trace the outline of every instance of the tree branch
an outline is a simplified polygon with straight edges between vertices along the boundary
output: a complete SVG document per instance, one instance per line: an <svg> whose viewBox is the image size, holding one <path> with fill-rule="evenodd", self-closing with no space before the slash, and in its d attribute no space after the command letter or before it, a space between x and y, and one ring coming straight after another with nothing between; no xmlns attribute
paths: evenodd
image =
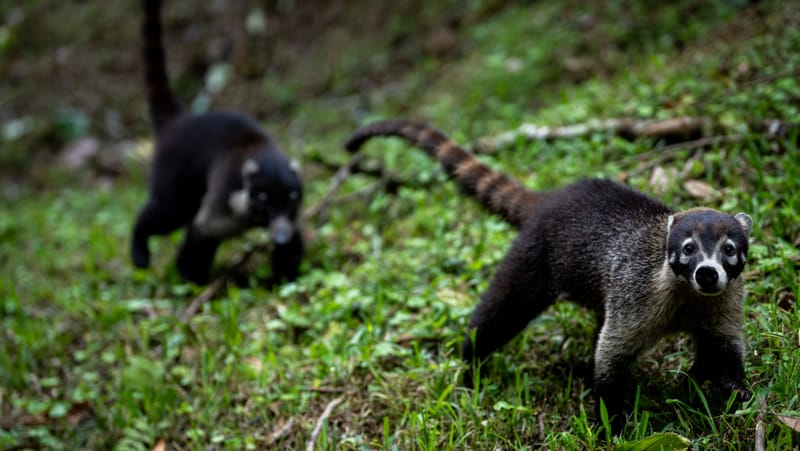
<svg viewBox="0 0 800 451"><path fill-rule="evenodd" d="M520 141L549 140L575 138L599 132L609 132L629 140L646 137L653 138L659 138L674 142L678 140L702 136L704 128L708 128L710 121L705 117L684 117L664 120L645 120L629 118L617 119L591 120L581 124L551 127L532 124L524 124L515 129L493 137L480 138L472 150L477 153L493 153Z"/></svg>

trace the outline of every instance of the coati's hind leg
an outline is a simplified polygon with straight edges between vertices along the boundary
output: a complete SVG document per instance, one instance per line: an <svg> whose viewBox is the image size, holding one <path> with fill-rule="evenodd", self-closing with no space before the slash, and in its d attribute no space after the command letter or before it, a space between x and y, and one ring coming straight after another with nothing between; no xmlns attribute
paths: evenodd
<svg viewBox="0 0 800 451"><path fill-rule="evenodd" d="M517 239L502 263L490 286L473 312L469 324L470 332L474 332L474 341L471 333L464 341L462 347L462 359L469 364L474 363L480 365L484 359L519 333L534 318L554 301L557 295L548 283L550 278L540 258L541 251L536 243L525 243L523 239ZM464 377L464 383L469 386L472 382L472 373L467 371Z"/></svg>
<svg viewBox="0 0 800 451"><path fill-rule="evenodd" d="M134 265L139 268L147 268L150 263L150 254L148 246L148 240L150 236L157 235L164 235L174 231L183 226L187 222L187 217L169 206L150 200L140 211L133 229L131 245L131 254Z"/></svg>
<svg viewBox="0 0 800 451"><path fill-rule="evenodd" d="M695 346L696 346L695 361L690 373L699 381L710 380L716 385L722 388L727 393L736 393L739 400L744 401L749 400L753 394L744 386L744 368L743 345L740 337L725 337L713 334L707 331L694 332Z"/></svg>
<svg viewBox="0 0 800 451"><path fill-rule="evenodd" d="M177 255L176 264L179 273L183 279L199 285L208 284L210 271L214 258L216 252L221 242L219 239L201 235L193 226L187 227L185 238Z"/></svg>
<svg viewBox="0 0 800 451"><path fill-rule="evenodd" d="M275 245L271 255L271 269L275 282L290 281L294 280L299 274L299 268L303 258L305 248L303 237L303 232L299 227L294 230L292 237L287 243L279 245Z"/></svg>

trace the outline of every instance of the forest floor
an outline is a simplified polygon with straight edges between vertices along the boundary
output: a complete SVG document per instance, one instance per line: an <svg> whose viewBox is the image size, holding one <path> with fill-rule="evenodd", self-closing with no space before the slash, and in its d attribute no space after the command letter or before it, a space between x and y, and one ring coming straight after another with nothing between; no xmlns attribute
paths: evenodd
<svg viewBox="0 0 800 451"><path fill-rule="evenodd" d="M459 350L470 313L514 238L514 229L467 199L424 152L390 138L366 145L364 167L345 178L322 213L308 221L310 244L300 279L276 287L263 284L270 271L265 255L255 251L238 278L223 278L234 262L266 242L266 232L254 231L225 243L216 258L217 291L180 282L172 264L181 234L150 240L155 257L150 271L133 269L128 250L131 225L146 196L147 165L152 146L141 79L138 2L39 1L0 5L0 305L0 449L643 449L647 445L700 449L794 449L800 445L800 276L800 10L790 2L678 1L651 8L640 2L410 2L332 1L315 8L298 2L205 2L201 5L170 2L165 11L165 41L174 89L190 110L235 109L255 115L302 167L307 210L321 203L337 169L350 158L341 146L351 131L375 118L412 117L429 121L469 148L527 123L555 128L549 139L513 139L479 158L535 189L555 189L586 176L610 177L683 209L701 205L751 215L754 221L745 279L746 379L755 396L745 404L726 399L707 384L695 384L686 374L692 363L692 342L686 335L670 336L640 358L634 372L639 385L626 427L612 438L602 418L595 418L590 369L596 320L589 311L561 301L534 320L525 331L493 355L478 386L463 387ZM700 126L672 128L679 133L621 136L603 120L665 121L682 118ZM569 125L586 125L583 133L564 134Z"/></svg>

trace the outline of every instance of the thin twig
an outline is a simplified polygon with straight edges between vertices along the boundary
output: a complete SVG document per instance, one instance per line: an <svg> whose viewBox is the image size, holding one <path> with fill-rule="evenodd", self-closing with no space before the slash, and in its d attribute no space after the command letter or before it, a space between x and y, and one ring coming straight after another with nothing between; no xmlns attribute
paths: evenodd
<svg viewBox="0 0 800 451"><path fill-rule="evenodd" d="M676 150L689 150L706 147L716 144L738 142L743 140L748 136L740 134L734 134L732 135L719 135L703 137L695 140L681 142L663 146L655 150L660 153L669 152Z"/></svg>
<svg viewBox="0 0 800 451"><path fill-rule="evenodd" d="M339 189L351 172L354 166L358 164L363 158L363 154L357 153L351 158L349 162L337 170L337 171L334 175L332 182L328 190L320 201L306 211L305 216L306 220L310 221L320 216L326 211L331 198L335 192Z"/></svg>
<svg viewBox="0 0 800 451"><path fill-rule="evenodd" d="M215 298L225 285L231 274L235 273L245 266L253 254L260 251L267 250L272 246L269 244L262 244L253 246L238 257L233 263L229 265L226 271L215 279L197 296L190 303L181 316L182 322L187 322L191 317L195 315L201 306L205 303Z"/></svg>
<svg viewBox="0 0 800 451"><path fill-rule="evenodd" d="M319 418L312 433L311 437L308 442L306 448L307 451L313 451L317 440L324 424L324 423L331 414L336 407L344 400L344 395L334 399L327 404L322 414Z"/></svg>
<svg viewBox="0 0 800 451"><path fill-rule="evenodd" d="M193 299L187 308L186 308L181 316L181 321L186 322L192 317L193 317L201 306L215 297L222 288L228 278L225 276L221 276L217 278L210 284L197 296Z"/></svg>
<svg viewBox="0 0 800 451"><path fill-rule="evenodd" d="M283 426L272 432L269 438L265 444L267 447L271 446L287 435L291 430L295 422L294 418L290 418Z"/></svg>
<svg viewBox="0 0 800 451"><path fill-rule="evenodd" d="M758 406L757 421L755 431L755 440L754 451L765 451L765 413L767 408L766 403L764 396L760 396L758 399Z"/></svg>
<svg viewBox="0 0 800 451"><path fill-rule="evenodd" d="M738 135L719 135L700 138L695 140L672 144L643 152L637 154L624 159L621 163L624 166L636 162L645 162L649 163L633 172L640 172L647 168L656 166L662 164L672 158L678 151L704 148L715 144L739 142L747 138L748 135Z"/></svg>
<svg viewBox="0 0 800 451"><path fill-rule="evenodd" d="M321 393L350 393L350 391L343 388L333 387L306 387L305 390L310 392Z"/></svg>
<svg viewBox="0 0 800 451"><path fill-rule="evenodd" d="M425 187L427 184L402 179L382 165L367 165L363 159L351 167L350 174L360 174L380 179L383 183L387 192L392 193L396 192L397 188L404 186L417 187ZM328 170L335 171L341 168L337 165L315 154L310 156L311 161L318 164Z"/></svg>

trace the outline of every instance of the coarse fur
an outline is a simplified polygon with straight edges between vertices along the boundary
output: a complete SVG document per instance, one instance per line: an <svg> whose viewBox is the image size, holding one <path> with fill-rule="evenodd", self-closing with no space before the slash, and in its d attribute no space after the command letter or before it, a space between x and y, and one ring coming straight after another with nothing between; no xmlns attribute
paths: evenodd
<svg viewBox="0 0 800 451"><path fill-rule="evenodd" d="M706 207L676 212L659 201L619 183L604 179L584 179L557 191L535 192L476 159L442 132L423 123L403 120L390 120L371 123L357 130L348 140L345 148L354 152L373 136L397 136L405 139L433 156L464 191L478 199L485 207L519 229L519 233L473 313L469 325L471 332L462 344L462 358L468 363L478 364L520 332L537 314L562 297L596 310L599 326L594 358L594 384L596 407L602 398L612 416L623 412L624 391L630 382L629 367L642 351L652 346L661 336L684 330L693 336L695 344L694 375L701 380L710 379L718 386L746 401L751 395L744 383L743 284L740 275L745 263L752 220L744 212L733 216Z"/></svg>
<svg viewBox="0 0 800 451"><path fill-rule="evenodd" d="M166 71L160 17L161 2L157 0L143 0L144 17L142 26L145 73L150 118L156 137L155 151L150 178L149 198L139 213L132 234L132 259L135 266L145 268L150 265L149 236L165 235L185 226L185 236L175 262L182 279L199 284L207 283L215 253L222 240L235 236L252 227L268 227L274 245L271 257L273 275L277 280L296 277L304 251L303 237L298 221L302 198L302 183L295 167L286 155L252 117L234 112L213 112L195 115L183 113L170 88Z"/></svg>

